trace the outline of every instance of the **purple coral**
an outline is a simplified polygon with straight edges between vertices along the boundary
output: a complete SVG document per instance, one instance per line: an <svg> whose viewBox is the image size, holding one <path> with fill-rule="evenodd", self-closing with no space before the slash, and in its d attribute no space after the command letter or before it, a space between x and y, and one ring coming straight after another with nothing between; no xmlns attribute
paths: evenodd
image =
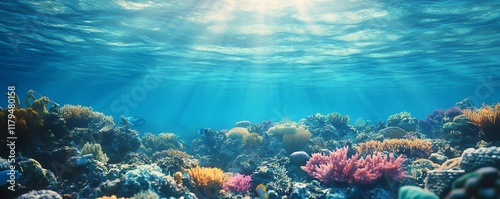
<svg viewBox="0 0 500 199"><path fill-rule="evenodd" d="M237 174L228 179L223 185L223 189L228 191L235 192L245 192L250 189L251 185L251 180L252 182L251 176L247 175L243 175L238 173Z"/></svg>
<svg viewBox="0 0 500 199"><path fill-rule="evenodd" d="M435 109L432 114L427 116L426 121L430 123L431 125L440 124L441 124L442 120L445 116L445 110L443 109Z"/></svg>
<svg viewBox="0 0 500 199"><path fill-rule="evenodd" d="M345 182L359 184L369 184L373 182L383 175L387 176L395 180L401 180L407 173L402 169L402 165L406 159L401 156L395 158L393 154L389 154L389 160L386 159L386 156L379 153L363 158L358 159L358 153L348 159L347 154L348 148L345 147L332 152L327 156L319 153L313 154L309 161L303 166L301 168L308 173L308 174L324 183L339 182Z"/></svg>
<svg viewBox="0 0 500 199"><path fill-rule="evenodd" d="M452 107L448 108L445 112L445 116L452 119L457 116L461 114L462 114L462 110L457 106Z"/></svg>

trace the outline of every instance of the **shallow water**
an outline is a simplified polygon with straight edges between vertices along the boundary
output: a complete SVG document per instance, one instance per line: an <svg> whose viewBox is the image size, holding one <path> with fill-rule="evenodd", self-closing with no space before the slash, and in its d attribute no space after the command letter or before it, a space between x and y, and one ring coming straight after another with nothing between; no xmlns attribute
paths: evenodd
<svg viewBox="0 0 500 199"><path fill-rule="evenodd" d="M270 119L277 122L285 117L296 120L318 112L327 113L334 111L351 115L351 121L359 117L374 120L385 120L389 115L402 111L408 111L421 120L434 109L451 107L456 102L468 97L477 106L484 102L490 104L500 99L500 76L496 72L500 67L500 2L494 1L354 1L248 1L229 0L221 1L126 1L122 0L112 1L24 1L0 1L0 68L2 75L2 89L14 84L21 96L30 88L61 104L82 104L118 118L122 115L143 117L148 121L141 131L161 132L166 131L180 133L189 127L229 128L237 121L245 119L257 122ZM0 103L5 108L7 101Z"/></svg>

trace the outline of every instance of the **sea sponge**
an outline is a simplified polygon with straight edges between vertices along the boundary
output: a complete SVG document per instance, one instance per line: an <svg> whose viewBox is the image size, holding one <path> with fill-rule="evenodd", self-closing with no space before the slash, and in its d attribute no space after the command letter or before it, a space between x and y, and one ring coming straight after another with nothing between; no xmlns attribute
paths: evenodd
<svg viewBox="0 0 500 199"><path fill-rule="evenodd" d="M81 151L81 155L92 154L94 158L95 159L106 164L109 159L106 155L107 154L103 153L102 149L100 144L91 144L87 142L83 147Z"/></svg>
<svg viewBox="0 0 500 199"><path fill-rule="evenodd" d="M249 134L244 136L242 140L244 146L248 148L257 146L261 144L263 139L258 133L251 133Z"/></svg>
<svg viewBox="0 0 500 199"><path fill-rule="evenodd" d="M239 127L235 127L231 129L226 133L226 137L230 138L231 139L237 139L241 140L244 136L249 134L249 130L248 132L247 128Z"/></svg>
<svg viewBox="0 0 500 199"><path fill-rule="evenodd" d="M299 150L307 144L312 135L309 131L302 126L300 126L295 134L284 134L283 137L284 148L285 148L287 152L291 153L295 151Z"/></svg>
<svg viewBox="0 0 500 199"><path fill-rule="evenodd" d="M500 140L500 103L497 103L494 107L483 104L482 108L473 111L469 109L463 110L463 114L469 118L472 122L474 124L480 128L482 133L490 140Z"/></svg>

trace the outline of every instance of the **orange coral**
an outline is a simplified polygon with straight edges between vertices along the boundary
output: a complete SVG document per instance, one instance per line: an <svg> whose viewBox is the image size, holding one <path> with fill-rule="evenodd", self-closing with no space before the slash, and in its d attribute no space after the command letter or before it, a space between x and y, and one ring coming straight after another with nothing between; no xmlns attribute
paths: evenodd
<svg viewBox="0 0 500 199"><path fill-rule="evenodd" d="M407 156L420 157L428 157L432 153L431 144L429 141L420 139L389 139L382 142L372 140L364 143L360 143L356 148L359 153L364 154L372 154L378 152L386 151L401 154L406 154Z"/></svg>
<svg viewBox="0 0 500 199"><path fill-rule="evenodd" d="M194 182L197 187L204 187L210 185L217 185L221 187L224 183L229 177L228 175L224 174L224 173L221 169L217 168L203 167L194 167L196 168L192 168L188 169L188 173L190 177Z"/></svg>
<svg viewBox="0 0 500 199"><path fill-rule="evenodd" d="M468 109L463 110L463 114L469 118L473 124L479 127L481 131L488 139L493 140L500 140L500 103L497 103L494 107L483 104L482 108L473 111Z"/></svg>

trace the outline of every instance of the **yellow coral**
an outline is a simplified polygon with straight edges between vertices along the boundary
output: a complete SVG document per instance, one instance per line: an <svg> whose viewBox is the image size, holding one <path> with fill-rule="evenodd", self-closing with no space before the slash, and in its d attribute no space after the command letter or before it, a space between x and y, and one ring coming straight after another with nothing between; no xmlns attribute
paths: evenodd
<svg viewBox="0 0 500 199"><path fill-rule="evenodd" d="M249 148L252 147L259 145L262 143L262 139L263 139L259 134L255 133L251 133L249 134L244 136L242 140L244 146Z"/></svg>
<svg viewBox="0 0 500 199"><path fill-rule="evenodd" d="M99 129L107 125L114 125L112 116L106 116L100 112L94 112L91 107L87 107L79 105L76 106L72 105L65 105L59 110L65 120L67 127L71 128L76 127L81 127L86 128L91 125L95 125L96 129Z"/></svg>
<svg viewBox="0 0 500 199"><path fill-rule="evenodd" d="M473 111L468 109L463 110L463 114L471 120L473 124L479 127L484 135L490 139L495 140L500 140L500 103L497 103L494 107L483 104L482 108Z"/></svg>
<svg viewBox="0 0 500 199"><path fill-rule="evenodd" d="M287 134L283 135L283 141L285 149L289 152L293 152L297 150L299 150L307 144L312 135L309 131L302 126L301 126L297 129L297 133L293 134Z"/></svg>
<svg viewBox="0 0 500 199"><path fill-rule="evenodd" d="M231 129L226 133L226 136L231 139L239 139L241 140L244 136L249 134L249 131L245 128L239 127L235 127Z"/></svg>
<svg viewBox="0 0 500 199"><path fill-rule="evenodd" d="M269 128L267 132L268 134L276 136L280 136L280 137L286 134L296 134L297 132L297 127L293 124L280 124Z"/></svg>
<svg viewBox="0 0 500 199"><path fill-rule="evenodd" d="M389 139L382 142L372 140L364 143L360 143L356 148L359 153L364 154L372 154L378 152L386 151L401 154L405 154L409 156L424 157L428 157L432 151L430 142L426 140L420 139Z"/></svg>
<svg viewBox="0 0 500 199"><path fill-rule="evenodd" d="M208 185L214 185L222 186L224 183L229 177L228 175L224 174L224 173L221 169L217 168L203 167L196 167L188 169L188 173L190 177L194 182L197 187L204 187Z"/></svg>
<svg viewBox="0 0 500 199"><path fill-rule="evenodd" d="M80 155L93 154L93 158L101 162L106 163L109 159L106 154L103 153L102 149L100 144L91 144L87 142L83 147Z"/></svg>

